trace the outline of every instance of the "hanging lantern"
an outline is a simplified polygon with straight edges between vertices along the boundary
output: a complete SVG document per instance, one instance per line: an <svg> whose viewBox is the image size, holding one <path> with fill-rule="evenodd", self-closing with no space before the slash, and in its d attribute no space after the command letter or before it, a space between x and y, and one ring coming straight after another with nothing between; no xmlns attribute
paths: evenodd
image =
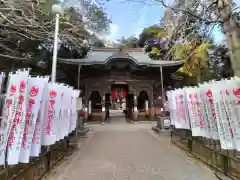
<svg viewBox="0 0 240 180"><path fill-rule="evenodd" d="M126 97L126 90L125 89L121 89L121 97Z"/></svg>
<svg viewBox="0 0 240 180"><path fill-rule="evenodd" d="M115 87L112 91L112 100L116 100L117 98L117 91Z"/></svg>

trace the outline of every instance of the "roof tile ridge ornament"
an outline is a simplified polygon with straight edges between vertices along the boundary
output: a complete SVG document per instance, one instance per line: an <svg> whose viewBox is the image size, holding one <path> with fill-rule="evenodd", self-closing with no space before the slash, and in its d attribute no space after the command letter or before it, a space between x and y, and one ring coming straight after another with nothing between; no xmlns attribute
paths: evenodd
<svg viewBox="0 0 240 180"><path fill-rule="evenodd" d="M96 48L97 47L93 48L93 52L94 51L100 52L98 51L103 52L113 52L119 49L119 48L106 47Z"/></svg>
<svg viewBox="0 0 240 180"><path fill-rule="evenodd" d="M94 47L93 46L92 51L99 52L99 51L102 52L114 52L119 51L119 48L115 47L102 47L100 48ZM121 49L125 52L140 52L144 53L144 48L123 48Z"/></svg>

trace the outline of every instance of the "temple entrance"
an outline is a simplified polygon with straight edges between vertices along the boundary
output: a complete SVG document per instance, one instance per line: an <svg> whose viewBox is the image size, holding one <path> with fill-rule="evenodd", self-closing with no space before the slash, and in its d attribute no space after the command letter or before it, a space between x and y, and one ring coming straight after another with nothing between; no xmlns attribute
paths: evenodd
<svg viewBox="0 0 240 180"><path fill-rule="evenodd" d="M110 95L111 101L111 107L109 110L109 119L111 123L120 123L125 122L126 116L126 96L128 92L128 85L125 83L115 83L111 85L111 97Z"/></svg>
<svg viewBox="0 0 240 180"><path fill-rule="evenodd" d="M112 105L112 109L115 110L123 110L127 108L123 107L126 102L126 96L128 93L128 85L126 84L112 84L111 87L111 91Z"/></svg>
<svg viewBox="0 0 240 180"><path fill-rule="evenodd" d="M109 93L105 94L106 100L105 98L106 116L106 120L111 122L113 123L120 122L125 122L125 120L131 119L133 112L132 114L133 108L133 95L129 94L129 88L127 83L113 83L111 86L111 93Z"/></svg>

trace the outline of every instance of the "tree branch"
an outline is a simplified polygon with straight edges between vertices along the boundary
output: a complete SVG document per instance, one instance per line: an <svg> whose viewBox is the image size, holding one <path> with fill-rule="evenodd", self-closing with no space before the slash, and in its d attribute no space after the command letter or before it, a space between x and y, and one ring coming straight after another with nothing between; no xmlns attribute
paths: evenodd
<svg viewBox="0 0 240 180"><path fill-rule="evenodd" d="M220 23L224 23L221 21L215 20L211 20L203 18L199 16L193 12L190 11L186 9L177 8L166 5L163 0L156 0L159 2L166 8L168 8L174 11L179 11L187 14L193 17L202 21L206 24Z"/></svg>

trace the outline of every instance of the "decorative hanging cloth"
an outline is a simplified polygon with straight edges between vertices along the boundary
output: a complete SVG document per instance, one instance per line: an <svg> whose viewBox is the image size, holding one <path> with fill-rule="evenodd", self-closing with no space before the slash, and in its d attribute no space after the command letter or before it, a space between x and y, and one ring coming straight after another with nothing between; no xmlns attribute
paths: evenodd
<svg viewBox="0 0 240 180"><path fill-rule="evenodd" d="M125 89L121 89L121 97L126 97L126 90Z"/></svg>
<svg viewBox="0 0 240 180"><path fill-rule="evenodd" d="M117 91L115 87L112 91L112 100L116 100L117 98Z"/></svg>

